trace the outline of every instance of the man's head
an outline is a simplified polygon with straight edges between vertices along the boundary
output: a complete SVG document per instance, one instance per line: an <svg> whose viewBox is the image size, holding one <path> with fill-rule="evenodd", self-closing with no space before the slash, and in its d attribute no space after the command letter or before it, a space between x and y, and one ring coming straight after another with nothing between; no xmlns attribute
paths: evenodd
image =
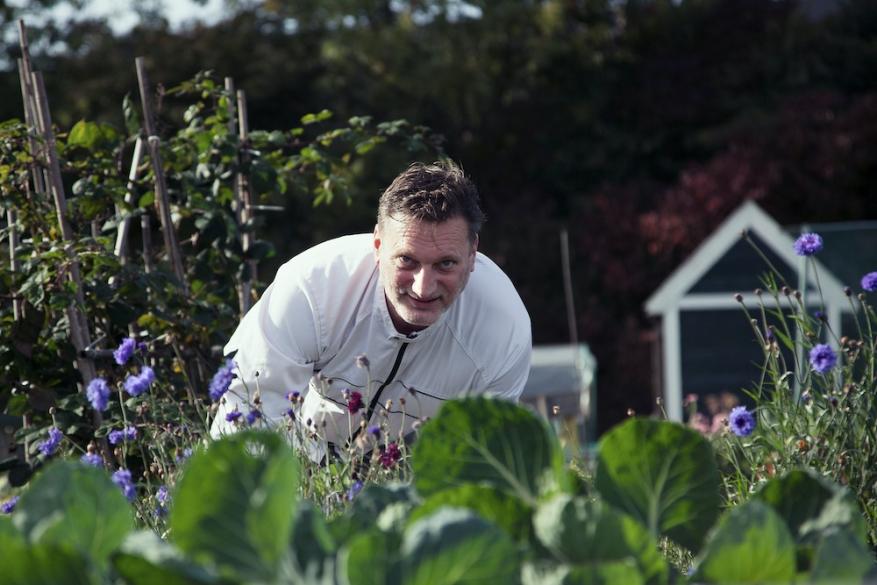
<svg viewBox="0 0 877 585"><path fill-rule="evenodd" d="M407 334L430 326L448 309L467 283L469 274L473 270L478 242L478 235L484 216L479 206L477 190L458 167L450 163L427 165L416 163L398 176L381 196L374 236L375 253L391 316L397 330Z"/></svg>

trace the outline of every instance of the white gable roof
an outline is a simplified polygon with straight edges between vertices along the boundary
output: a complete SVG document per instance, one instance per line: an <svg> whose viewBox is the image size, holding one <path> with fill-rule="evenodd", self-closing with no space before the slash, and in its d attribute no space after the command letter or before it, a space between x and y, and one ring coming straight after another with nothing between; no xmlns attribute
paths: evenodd
<svg viewBox="0 0 877 585"><path fill-rule="evenodd" d="M658 315L676 309L688 292L729 249L739 241L744 230L756 235L778 256L796 271L802 259L794 253L794 240L766 213L754 201L746 201L726 219L724 223L696 249L646 301L645 308L648 315ZM819 283L811 271L807 271L808 284L816 289L820 285L826 303L841 307L845 300L842 284L816 259Z"/></svg>

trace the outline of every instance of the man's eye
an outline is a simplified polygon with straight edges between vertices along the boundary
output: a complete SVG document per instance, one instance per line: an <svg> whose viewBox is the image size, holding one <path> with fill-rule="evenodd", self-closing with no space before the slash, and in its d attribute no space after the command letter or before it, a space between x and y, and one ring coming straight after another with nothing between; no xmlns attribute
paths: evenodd
<svg viewBox="0 0 877 585"><path fill-rule="evenodd" d="M440 263L440 268L444 270L449 270L455 267L457 263L455 260L445 260Z"/></svg>
<svg viewBox="0 0 877 585"><path fill-rule="evenodd" d="M407 256L399 256L398 259L398 264L403 267L406 267L413 266L415 263L413 259Z"/></svg>

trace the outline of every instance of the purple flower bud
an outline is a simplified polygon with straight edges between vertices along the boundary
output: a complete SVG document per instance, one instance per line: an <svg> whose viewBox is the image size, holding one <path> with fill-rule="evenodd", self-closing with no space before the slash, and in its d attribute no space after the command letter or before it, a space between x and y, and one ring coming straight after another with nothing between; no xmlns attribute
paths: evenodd
<svg viewBox="0 0 877 585"><path fill-rule="evenodd" d="M820 235L813 233L804 233L795 241L794 246L795 253L800 256L812 256L819 252L823 249L823 241Z"/></svg>
<svg viewBox="0 0 877 585"><path fill-rule="evenodd" d="M48 438L39 444L38 449L45 457L51 457L56 451L64 436L62 432L55 427L51 427L48 432Z"/></svg>
<svg viewBox="0 0 877 585"><path fill-rule="evenodd" d="M223 366L218 369L211 380L208 390L208 395L213 402L217 402L227 392L234 377L234 370L237 366L233 359L228 359Z"/></svg>
<svg viewBox="0 0 877 585"><path fill-rule="evenodd" d="M86 395L94 410L99 411L103 411L107 409L110 394L110 390L106 382L103 378L98 377L93 379L89 384L86 391Z"/></svg>
<svg viewBox="0 0 877 585"><path fill-rule="evenodd" d="M13 512L19 500L19 496L12 496L12 497L0 504L0 513L8 515Z"/></svg>
<svg viewBox="0 0 877 585"><path fill-rule="evenodd" d="M125 365L132 356L137 348L137 344L136 340L130 337L126 337L121 343L116 350L114 350L113 354L115 361L118 365Z"/></svg>
<svg viewBox="0 0 877 585"><path fill-rule="evenodd" d="M824 374L831 370L837 363L837 356L833 349L828 345L824 344L818 344L812 348L809 354L809 360L813 370L820 374Z"/></svg>
<svg viewBox="0 0 877 585"><path fill-rule="evenodd" d="M730 428L735 435L742 437L750 435L756 427L756 420L754 414L750 412L743 406L733 408L728 418L728 423Z"/></svg>
<svg viewBox="0 0 877 585"><path fill-rule="evenodd" d="M133 482L132 475L129 470L121 468L113 473L111 478L114 484L115 484L122 490L123 494L129 502L132 502L136 496L136 488Z"/></svg>
<svg viewBox="0 0 877 585"><path fill-rule="evenodd" d="M95 467L103 467L103 462L102 457L96 453L86 453L79 459L83 463Z"/></svg>
<svg viewBox="0 0 877 585"><path fill-rule="evenodd" d="M877 272L870 272L862 277L861 281L861 285L864 290L869 292L873 292L877 291Z"/></svg>

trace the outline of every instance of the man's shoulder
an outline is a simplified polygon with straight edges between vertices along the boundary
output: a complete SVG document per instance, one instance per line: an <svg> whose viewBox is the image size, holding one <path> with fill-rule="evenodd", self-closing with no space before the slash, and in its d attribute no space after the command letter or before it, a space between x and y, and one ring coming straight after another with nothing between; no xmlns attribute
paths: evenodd
<svg viewBox="0 0 877 585"><path fill-rule="evenodd" d="M311 247L298 254L283 264L278 272L278 277L287 277L296 276L309 280L316 278L340 277L346 274L351 275L361 269L364 265L368 266L373 264L373 253L372 234L364 233L338 237L322 242Z"/></svg>
<svg viewBox="0 0 877 585"><path fill-rule="evenodd" d="M529 343L531 333L529 316L524 304L512 282L502 269L485 255L479 253L476 259L476 266L466 287L460 297L460 311L453 321L459 339L476 348L484 348L485 343L492 346L510 343Z"/></svg>

